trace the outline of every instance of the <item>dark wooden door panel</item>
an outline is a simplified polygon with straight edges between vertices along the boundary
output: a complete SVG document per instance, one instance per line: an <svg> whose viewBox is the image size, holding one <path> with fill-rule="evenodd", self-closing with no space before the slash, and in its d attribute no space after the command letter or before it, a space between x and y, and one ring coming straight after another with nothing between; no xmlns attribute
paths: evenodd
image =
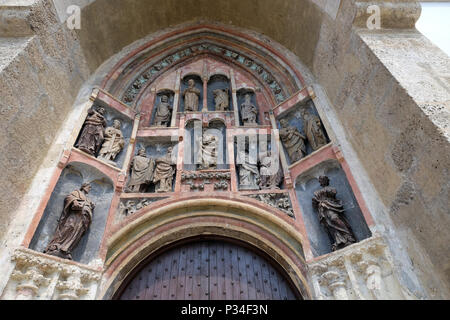
<svg viewBox="0 0 450 320"><path fill-rule="evenodd" d="M211 240L186 244L169 250L157 257L140 270L122 291L121 300L248 300L294 300L295 296L286 279L266 260L247 248L241 247L235 244L222 241Z"/></svg>

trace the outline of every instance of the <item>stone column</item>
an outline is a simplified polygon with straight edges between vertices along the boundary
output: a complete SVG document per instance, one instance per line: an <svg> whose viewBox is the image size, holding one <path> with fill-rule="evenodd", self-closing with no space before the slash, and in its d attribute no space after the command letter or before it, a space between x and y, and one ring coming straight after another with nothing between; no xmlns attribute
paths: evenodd
<svg viewBox="0 0 450 320"><path fill-rule="evenodd" d="M240 125L240 121L239 108L237 98L237 90L234 72L231 68L230 73L231 85L233 109L234 111L234 123L235 127L238 127Z"/></svg>
<svg viewBox="0 0 450 320"><path fill-rule="evenodd" d="M176 75L175 92L173 106L171 123L171 127L176 127L176 122L178 110L180 102L180 98L181 78L181 70L178 70Z"/></svg>

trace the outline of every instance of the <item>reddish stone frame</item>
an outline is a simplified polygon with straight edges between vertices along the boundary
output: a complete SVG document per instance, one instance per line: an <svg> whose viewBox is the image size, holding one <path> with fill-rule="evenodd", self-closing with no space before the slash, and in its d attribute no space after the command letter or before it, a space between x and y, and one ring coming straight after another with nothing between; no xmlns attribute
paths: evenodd
<svg viewBox="0 0 450 320"><path fill-rule="evenodd" d="M245 202L271 213L278 218L291 224L299 233L304 240L302 246L306 261L315 260L311 251L307 233L293 183L300 174L329 159L338 160L342 167L351 186L369 228L374 227L374 222L348 165L340 150L331 143L311 155L288 167L284 164L286 190L277 190L251 192L238 191L233 145L230 143L235 136L244 134L248 128L237 127L234 113L187 113L177 115L175 126L168 128L153 128L148 126L157 91L151 91L161 79L147 85L137 98L143 106L140 119L136 112L106 90L119 77L125 66L144 50L175 35L180 36L187 33L202 30L218 31L242 38L265 49L290 68L303 87L286 99L283 103L275 105L266 86L262 86L260 91L255 89L259 106L265 105L265 111L272 113L275 117L312 98L311 89L305 87L305 82L300 73L284 55L262 41L251 36L221 27L206 25L199 25L191 28L174 31L157 38L127 55L110 71L101 84L101 89L96 89L90 100L105 104L139 123L131 138L129 149L123 151L133 155L137 137L163 137L178 136L179 143L175 192L166 194L140 194L139 197L170 197L157 202L127 218L119 224L115 224L115 215L121 198L137 196L123 193L129 168L129 158L124 168L114 168L74 148L74 138L69 144L62 155L58 166L55 171L22 243L23 247L28 247L41 219L53 191L64 168L72 162L82 162L98 169L111 179L115 189L98 257L104 261L107 257L109 239L126 225L131 223L153 208L165 206L188 199L207 197ZM230 191L201 193L193 192L186 196L181 183L182 162L184 151L183 145L185 124L194 117L207 124L213 118L223 118L227 128L228 153L231 173ZM282 212L270 206L245 196L249 194L287 192L290 197L296 219L292 219ZM238 75L232 79L234 95L239 86L251 77L250 73L236 66L229 66ZM261 133L270 132L269 119L255 129ZM167 72L182 72L186 65L173 68ZM175 94L180 95L179 83L173 86ZM261 82L254 79L254 87L261 86ZM73 131L79 133L82 123ZM206 55L197 57L196 60L204 59ZM217 59L210 55L210 59ZM188 63L195 63L194 59ZM135 69L140 70L138 65Z"/></svg>

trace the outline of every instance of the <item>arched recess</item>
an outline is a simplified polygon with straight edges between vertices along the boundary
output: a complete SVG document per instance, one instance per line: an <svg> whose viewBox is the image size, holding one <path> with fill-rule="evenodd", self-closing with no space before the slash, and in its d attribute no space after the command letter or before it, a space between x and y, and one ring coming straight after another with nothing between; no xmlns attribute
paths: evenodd
<svg viewBox="0 0 450 320"><path fill-rule="evenodd" d="M111 300L127 278L146 260L163 250L181 241L204 236L212 236L238 240L243 242L252 247L256 247L272 260L287 277L301 297L308 300L311 296L306 277L306 265L303 253L304 238L287 220L263 206L249 200L227 200L223 197L211 198L200 197L196 199L182 199L175 201L169 201L157 208L151 207L144 209L135 216L120 224L113 232L107 243L105 269L103 285L98 298Z"/></svg>

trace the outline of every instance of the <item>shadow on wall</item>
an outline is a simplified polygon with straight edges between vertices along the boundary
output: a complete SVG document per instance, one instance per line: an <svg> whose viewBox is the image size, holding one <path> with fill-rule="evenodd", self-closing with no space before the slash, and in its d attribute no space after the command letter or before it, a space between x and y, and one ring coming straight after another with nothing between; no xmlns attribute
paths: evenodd
<svg viewBox="0 0 450 320"><path fill-rule="evenodd" d="M70 163L63 171L46 207L42 218L36 230L30 245L30 249L40 252L43 252L48 244L52 239L63 209L65 197L75 190L79 190L82 184L87 182L91 183L92 189L88 196L95 205L92 222L88 230L72 253L73 260L84 264L88 264L95 259L99 249L103 235L114 191L113 185L108 177L96 169L81 163Z"/></svg>

